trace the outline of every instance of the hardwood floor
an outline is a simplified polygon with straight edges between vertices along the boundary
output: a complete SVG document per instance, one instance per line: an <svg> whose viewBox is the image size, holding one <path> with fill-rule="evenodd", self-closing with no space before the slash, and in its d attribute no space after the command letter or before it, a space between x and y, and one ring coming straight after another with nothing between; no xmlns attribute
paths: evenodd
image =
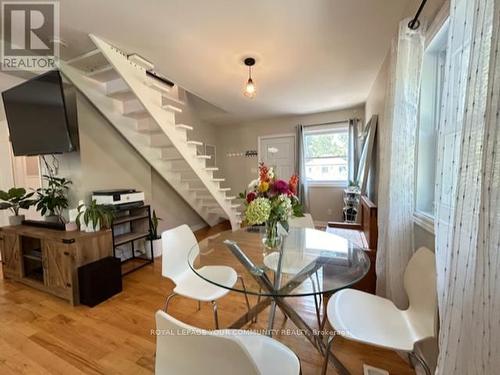
<svg viewBox="0 0 500 375"><path fill-rule="evenodd" d="M173 288L173 283L161 277L161 261L157 260L154 264L124 277L124 292L93 308L82 306L73 307L64 301L15 282L0 279L0 374L151 374L154 370L155 337L152 333L155 327L154 312L163 307L165 298ZM386 369L392 374L404 375L415 373L396 353L339 339L333 349L352 374L362 374L362 363ZM196 326L209 329L213 328L212 310L210 304L202 304L202 310L197 312L197 302L180 297L173 299L168 312L180 320ZM281 335L276 338L288 346L300 356L303 374L319 374L322 362L321 356L304 337L293 335ZM222 327L230 323L246 311L243 295L231 293L219 301L219 317ZM313 298L298 298L291 301L303 317L314 327L315 321ZM277 313L276 328L293 329L293 325L289 320L285 322L282 315ZM226 228L222 226L197 232L197 237L201 239ZM252 325L253 329L265 329L266 314L261 314L257 323ZM330 365L328 374L336 374Z"/></svg>

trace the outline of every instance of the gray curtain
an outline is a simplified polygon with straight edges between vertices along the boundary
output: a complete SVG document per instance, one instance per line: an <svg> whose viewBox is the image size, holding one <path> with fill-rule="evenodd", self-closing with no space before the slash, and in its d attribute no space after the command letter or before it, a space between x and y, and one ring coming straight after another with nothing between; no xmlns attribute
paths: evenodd
<svg viewBox="0 0 500 375"><path fill-rule="evenodd" d="M304 212L309 212L308 185L306 178L305 170L304 137L304 126L300 124L297 127L297 164L296 168L299 178L298 197L300 202L304 209Z"/></svg>
<svg viewBox="0 0 500 375"><path fill-rule="evenodd" d="M360 149L358 133L359 129L359 119L349 119L349 141L348 173L348 177L349 181L355 181L357 177L358 171L359 162L360 154Z"/></svg>

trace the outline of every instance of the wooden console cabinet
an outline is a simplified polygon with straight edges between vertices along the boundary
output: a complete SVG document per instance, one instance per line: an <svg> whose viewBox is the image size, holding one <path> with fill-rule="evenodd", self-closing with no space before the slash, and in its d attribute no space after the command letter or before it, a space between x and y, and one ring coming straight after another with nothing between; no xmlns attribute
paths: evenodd
<svg viewBox="0 0 500 375"><path fill-rule="evenodd" d="M73 305L79 304L78 276L77 271L78 267L113 254L113 247L111 231L105 230L94 233L60 231L49 229L20 225L0 228L0 251L2 258L2 264L3 274L6 279L11 279L52 294L67 300Z"/></svg>

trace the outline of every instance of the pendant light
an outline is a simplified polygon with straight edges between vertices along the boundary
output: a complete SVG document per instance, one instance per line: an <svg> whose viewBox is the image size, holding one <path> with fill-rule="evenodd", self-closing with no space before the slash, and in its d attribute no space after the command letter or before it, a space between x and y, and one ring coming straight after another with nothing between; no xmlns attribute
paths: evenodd
<svg viewBox="0 0 500 375"><path fill-rule="evenodd" d="M243 94L247 97L251 99L253 99L254 98L256 94L256 90L255 85L252 79L251 72L252 66L256 65L255 64L255 59L251 57L248 57L244 59L244 63L247 67L248 65L249 73L249 77L246 83Z"/></svg>

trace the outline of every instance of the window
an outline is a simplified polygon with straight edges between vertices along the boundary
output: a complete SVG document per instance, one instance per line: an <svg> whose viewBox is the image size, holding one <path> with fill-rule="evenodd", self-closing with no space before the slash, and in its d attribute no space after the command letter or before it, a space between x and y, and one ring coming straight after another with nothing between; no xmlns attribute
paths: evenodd
<svg viewBox="0 0 500 375"><path fill-rule="evenodd" d="M325 183L326 184L345 183L348 178L348 129L347 125L338 126L315 127L305 131L304 138L304 152L306 177L309 182Z"/></svg>
<svg viewBox="0 0 500 375"><path fill-rule="evenodd" d="M437 159L436 143L437 139L437 131L440 118L441 104L444 81L444 74L448 29L448 25L446 21L431 41L424 53L422 69L420 101L419 118L418 141L416 151L417 170L416 181L416 217L432 223L434 214L434 196L435 178Z"/></svg>

